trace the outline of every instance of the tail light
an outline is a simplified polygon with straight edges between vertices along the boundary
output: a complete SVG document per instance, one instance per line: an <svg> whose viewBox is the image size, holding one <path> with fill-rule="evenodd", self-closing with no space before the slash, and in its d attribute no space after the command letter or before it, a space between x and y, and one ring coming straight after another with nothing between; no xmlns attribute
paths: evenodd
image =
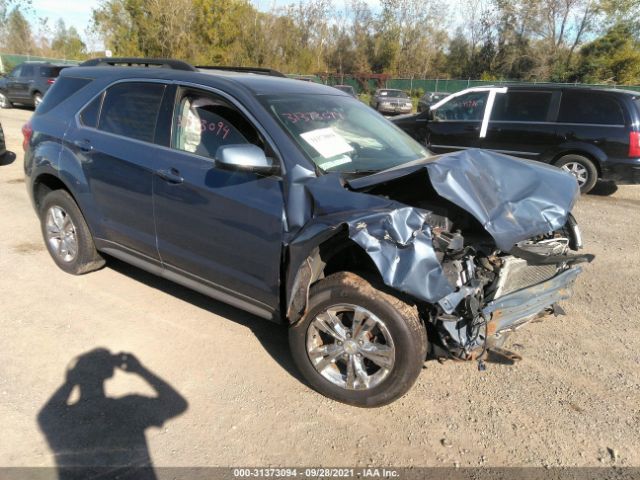
<svg viewBox="0 0 640 480"><path fill-rule="evenodd" d="M628 157L640 157L640 132L636 131L631 131L629 135L629 146Z"/></svg>
<svg viewBox="0 0 640 480"><path fill-rule="evenodd" d="M55 81L57 79L53 78L48 78L47 80L47 84L52 85Z"/></svg>
<svg viewBox="0 0 640 480"><path fill-rule="evenodd" d="M30 122L28 120L28 122L24 124L22 128L23 140L23 149L26 151L28 148L33 132L33 130Z"/></svg>

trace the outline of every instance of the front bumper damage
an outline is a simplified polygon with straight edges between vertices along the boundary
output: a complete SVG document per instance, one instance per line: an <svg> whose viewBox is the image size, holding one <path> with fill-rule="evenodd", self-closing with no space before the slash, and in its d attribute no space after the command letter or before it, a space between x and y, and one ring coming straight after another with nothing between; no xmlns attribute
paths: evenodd
<svg viewBox="0 0 640 480"><path fill-rule="evenodd" d="M558 302L569 298L572 294L572 287L577 277L582 271L581 267L575 266L558 274L547 281L507 294L489 302L482 310L483 316L488 319L486 330L487 336L490 336L512 330L534 318L544 311Z"/></svg>

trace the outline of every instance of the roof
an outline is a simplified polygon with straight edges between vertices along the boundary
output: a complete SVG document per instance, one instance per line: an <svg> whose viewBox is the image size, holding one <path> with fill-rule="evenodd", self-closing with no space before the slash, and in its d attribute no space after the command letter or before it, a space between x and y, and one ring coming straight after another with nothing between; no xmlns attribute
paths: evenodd
<svg viewBox="0 0 640 480"><path fill-rule="evenodd" d="M211 87L220 87L233 85L242 87L255 95L300 94L333 95L348 95L334 88L320 84L282 77L210 68L198 71L177 70L168 68L154 68L131 66L122 67L114 66L79 66L64 69L61 73L62 76L71 76L89 78L99 78L110 77L114 80L131 78L144 79L174 80L195 83Z"/></svg>
<svg viewBox="0 0 640 480"><path fill-rule="evenodd" d="M637 96L640 96L640 91L627 90L623 88L601 87L569 84L529 84L525 85L521 84L510 84L495 85L487 85L487 87L506 87L510 89L531 90L575 90L597 92L601 92L625 94L629 94Z"/></svg>

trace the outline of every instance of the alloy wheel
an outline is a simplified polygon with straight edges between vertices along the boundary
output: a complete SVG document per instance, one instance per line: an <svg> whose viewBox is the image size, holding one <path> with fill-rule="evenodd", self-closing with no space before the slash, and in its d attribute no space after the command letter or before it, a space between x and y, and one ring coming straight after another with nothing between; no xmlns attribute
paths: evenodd
<svg viewBox="0 0 640 480"><path fill-rule="evenodd" d="M75 226L66 211L59 206L54 205L47 211L46 218L46 232L47 240L52 252L61 260L65 262L72 262L78 253L78 246Z"/></svg>
<svg viewBox="0 0 640 480"><path fill-rule="evenodd" d="M308 356L317 372L333 384L349 390L363 390L370 389L378 385L388 377L394 366L396 354L392 337L385 323L373 313L362 307L349 304L340 304L332 306L317 314L310 323L306 335L306 346Z"/></svg>
<svg viewBox="0 0 640 480"><path fill-rule="evenodd" d="M582 187L588 180L589 172L585 166L578 162L568 162L562 166L562 169L570 173L575 176L579 186Z"/></svg>

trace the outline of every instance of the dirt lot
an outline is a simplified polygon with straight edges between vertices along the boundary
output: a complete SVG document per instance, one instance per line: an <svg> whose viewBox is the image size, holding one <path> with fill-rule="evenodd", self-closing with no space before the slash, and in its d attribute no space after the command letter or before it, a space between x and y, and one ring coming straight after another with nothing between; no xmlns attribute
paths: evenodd
<svg viewBox="0 0 640 480"><path fill-rule="evenodd" d="M284 329L113 260L101 271L77 278L57 269L43 246L38 221L27 198L23 177L20 127L32 112L25 109L0 110L0 118L16 160L0 167L0 217L6 226L0 230L0 387L0 466L54 466L54 456L36 420L39 411L64 382L66 368L74 357L98 347L134 353L148 369L171 385L189 404L185 412L160 426L147 427L145 434L154 466L316 465L331 466L442 466L565 465L569 466L640 465L640 187L621 187L612 196L588 195L580 200L576 213L589 252L598 256L579 280L574 298L564 304L567 316L529 325L511 337L507 345L525 358L514 366L492 363L481 373L475 363L428 362L412 392L390 406L373 410L356 409L328 400L308 388L299 378L289 357ZM118 397L131 393L152 394L152 390L140 376L119 371L106 384L106 395ZM86 424L86 439L99 443L101 432ZM133 422L123 410L118 422Z"/></svg>

